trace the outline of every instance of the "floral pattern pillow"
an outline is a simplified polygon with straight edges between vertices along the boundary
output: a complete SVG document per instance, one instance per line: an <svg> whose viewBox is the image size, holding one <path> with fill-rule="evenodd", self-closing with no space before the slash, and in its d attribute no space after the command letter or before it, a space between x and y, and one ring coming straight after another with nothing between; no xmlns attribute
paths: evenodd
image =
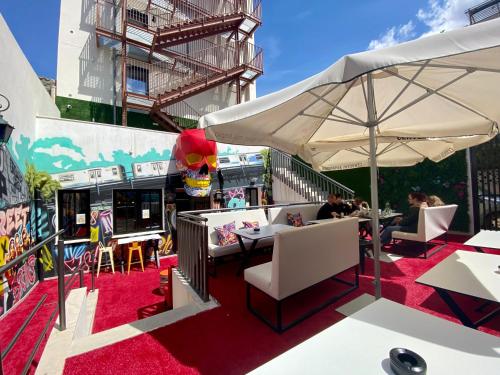
<svg viewBox="0 0 500 375"><path fill-rule="evenodd" d="M258 228L259 226L259 222L257 221L242 221L243 227L244 228Z"/></svg>
<svg viewBox="0 0 500 375"><path fill-rule="evenodd" d="M299 213L294 214L290 213L287 213L287 219L288 225L290 225L296 227L300 227L304 226L304 225L301 214Z"/></svg>
<svg viewBox="0 0 500 375"><path fill-rule="evenodd" d="M214 228L216 232L218 240L218 245L220 246L224 246L236 243L238 242L236 235L230 231L236 230L235 229L235 221L232 222L218 227Z"/></svg>

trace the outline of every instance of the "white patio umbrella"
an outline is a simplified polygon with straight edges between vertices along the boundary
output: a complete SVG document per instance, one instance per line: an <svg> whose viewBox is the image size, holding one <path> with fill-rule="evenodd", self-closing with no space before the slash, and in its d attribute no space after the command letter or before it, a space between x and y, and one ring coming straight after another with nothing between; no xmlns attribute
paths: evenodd
<svg viewBox="0 0 500 375"><path fill-rule="evenodd" d="M299 156L319 171L335 170L371 166L371 199L374 212L378 212L377 166L411 166L427 158L437 162L460 150L488 141L498 133L498 122L500 118L500 19L456 30L431 36L387 48L345 56L323 72L282 90L254 100L203 116L198 125L206 129L207 138L226 143L245 145L266 145ZM380 276L380 235L375 229L373 241L375 252L375 298L381 297ZM378 228L378 217L374 214L373 227Z"/></svg>

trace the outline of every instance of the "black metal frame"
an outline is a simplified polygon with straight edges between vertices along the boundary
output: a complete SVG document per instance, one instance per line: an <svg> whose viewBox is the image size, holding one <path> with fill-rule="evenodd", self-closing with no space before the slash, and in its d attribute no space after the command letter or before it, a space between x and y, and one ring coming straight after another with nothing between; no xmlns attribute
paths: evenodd
<svg viewBox="0 0 500 375"><path fill-rule="evenodd" d="M439 252L448 245L448 234L446 231L444 234L444 239L445 243L440 245L436 244L437 248L433 250L428 255L429 248L429 244L433 244L430 241L424 242L424 251L423 255L419 256L416 257L422 259L427 259L433 255ZM396 244L396 240L398 240L402 242L414 242L421 243L421 241L417 241L406 239L401 239L397 238L399 239L393 239L393 246L401 246L401 244Z"/></svg>
<svg viewBox="0 0 500 375"><path fill-rule="evenodd" d="M337 301L344 296L358 288L359 284L359 279L358 264L351 269L354 269L355 277L354 283L337 278L335 274L330 279L352 287L336 295L324 302L320 305L313 308L295 320L286 325L283 325L282 314L282 305L284 301L291 298L307 289L311 288L320 283L318 283L291 295L281 300L276 300L271 297L276 303L276 325L252 306L251 301L251 288L254 286L247 282L246 283L246 302L248 310L255 316L276 332L281 333L300 323L326 307ZM347 271L345 270L339 273Z"/></svg>
<svg viewBox="0 0 500 375"><path fill-rule="evenodd" d="M470 319L455 301L451 296L448 290L438 287L434 287L435 290L452 311L462 323L463 325L473 329L477 329L481 325L492 319L500 313L500 307L498 307L494 310L488 313L483 317L474 322ZM480 311L487 305L488 305L494 302L488 301L488 303L483 305L475 311ZM462 295L467 295L462 293L455 292Z"/></svg>

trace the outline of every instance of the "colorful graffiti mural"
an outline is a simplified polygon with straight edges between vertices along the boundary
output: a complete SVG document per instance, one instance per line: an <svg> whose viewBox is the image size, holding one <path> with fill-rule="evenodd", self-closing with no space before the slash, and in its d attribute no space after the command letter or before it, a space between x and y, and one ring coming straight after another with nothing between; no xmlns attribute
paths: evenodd
<svg viewBox="0 0 500 375"><path fill-rule="evenodd" d="M246 204L245 195L245 189L241 187L237 187L239 188L236 188L224 190L224 199L226 203L226 207L229 208L245 208Z"/></svg>
<svg viewBox="0 0 500 375"><path fill-rule="evenodd" d="M23 254L30 246L32 242L32 236L30 214L30 206L26 203L22 203L5 208L0 209L0 266L4 265ZM3 275L0 286L0 295L2 296L0 304L0 315L2 315L10 309L26 295L36 282L36 270L35 272L36 260L34 255L30 257L12 268Z"/></svg>

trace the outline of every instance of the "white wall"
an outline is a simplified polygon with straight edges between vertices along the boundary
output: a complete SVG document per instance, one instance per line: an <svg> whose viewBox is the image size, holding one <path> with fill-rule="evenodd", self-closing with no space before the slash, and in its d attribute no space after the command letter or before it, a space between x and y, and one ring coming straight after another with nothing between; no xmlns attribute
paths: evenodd
<svg viewBox="0 0 500 375"><path fill-rule="evenodd" d="M108 104L113 104L113 71L111 48L97 48L95 29L95 7L94 0L61 0L57 64L57 95L65 97ZM117 72L117 90L120 90L121 74ZM121 98L118 91L119 104L121 105Z"/></svg>
<svg viewBox="0 0 500 375"><path fill-rule="evenodd" d="M59 111L26 58L16 41L4 19L0 13L0 93L8 97L10 104L10 108L1 114L15 129L12 134L9 144L9 148L13 153L14 159L22 170L24 170L24 159L26 158L20 146L21 142L26 142L34 138L35 128L35 117L38 115L60 117ZM23 136L29 139L21 140ZM6 103L0 99L1 103Z"/></svg>

